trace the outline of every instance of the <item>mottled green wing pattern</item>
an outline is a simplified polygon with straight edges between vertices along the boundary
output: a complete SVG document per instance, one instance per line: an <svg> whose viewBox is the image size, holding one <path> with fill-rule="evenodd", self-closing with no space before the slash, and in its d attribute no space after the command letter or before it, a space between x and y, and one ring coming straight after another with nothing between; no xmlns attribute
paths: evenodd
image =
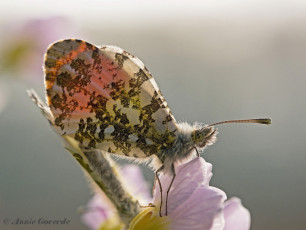
<svg viewBox="0 0 306 230"><path fill-rule="evenodd" d="M48 49L45 58L45 84L48 104L53 118L53 126L58 134L71 136L80 143L83 147L103 150L112 153L133 157L146 157L172 147L176 139L177 131L177 125L154 79L139 59L118 47L110 46L103 46L99 48L86 42L79 40L70 39L60 41L51 45Z"/></svg>

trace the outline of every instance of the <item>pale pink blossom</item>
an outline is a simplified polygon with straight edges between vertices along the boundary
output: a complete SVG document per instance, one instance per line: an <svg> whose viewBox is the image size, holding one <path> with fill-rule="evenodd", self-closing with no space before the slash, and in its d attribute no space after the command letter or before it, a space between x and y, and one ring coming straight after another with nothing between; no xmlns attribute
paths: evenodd
<svg viewBox="0 0 306 230"><path fill-rule="evenodd" d="M209 183L212 176L212 165L204 161L204 159L198 157L185 164L182 164L176 167L176 177L169 192L168 201L168 219L170 220L169 229L182 230L188 229L193 230L232 230L247 230L250 226L250 217L249 213L241 204L239 198L233 198L225 203L226 195L221 189L210 186ZM162 215L165 215L166 192L172 179L171 175L160 174L160 178L163 190L163 196ZM158 183L157 184L154 193L154 199L153 204L159 207L160 201L160 189ZM154 214L159 215L156 212L160 209L156 208Z"/></svg>
<svg viewBox="0 0 306 230"><path fill-rule="evenodd" d="M162 218L159 214L159 209L161 201L160 188L157 182L153 194L153 207L146 208L135 217L130 226L130 229L182 230L248 230L250 227L250 216L249 211L242 206L239 198L232 198L226 201L226 194L220 189L210 186L209 183L212 176L212 165L204 161L204 159L197 157L189 162L176 166L176 177L169 192L168 201L168 215L165 217L166 192L172 179L171 175L160 174L160 179L163 191ZM86 213L87 217L83 221L92 229L96 229L106 223L113 210L109 213L108 207L103 204L103 199L96 201L96 197L90 203L88 207L94 207L98 213ZM127 167L124 171L123 177L134 187L142 190L141 184L145 184L140 170L135 166ZM133 181L138 184L133 184Z"/></svg>
<svg viewBox="0 0 306 230"><path fill-rule="evenodd" d="M88 203L81 217L81 221L91 229L94 230L99 230L100 226L104 223L109 219L111 219L114 215L114 209L104 197L100 195L95 195Z"/></svg>
<svg viewBox="0 0 306 230"><path fill-rule="evenodd" d="M10 77L15 76L28 80L37 80L41 79L42 67L44 63L43 56L48 46L54 41L68 37L70 37L74 30L74 26L64 17L56 16L55 17L31 19L21 22L7 22L4 27L0 31L4 46L0 47L0 72L8 72Z"/></svg>
<svg viewBox="0 0 306 230"><path fill-rule="evenodd" d="M249 229L250 227L250 214L248 210L244 207L242 206L241 201L239 198L233 197L226 202L224 207L224 211L225 225L224 230L234 230L232 229L238 230L242 230Z"/></svg>

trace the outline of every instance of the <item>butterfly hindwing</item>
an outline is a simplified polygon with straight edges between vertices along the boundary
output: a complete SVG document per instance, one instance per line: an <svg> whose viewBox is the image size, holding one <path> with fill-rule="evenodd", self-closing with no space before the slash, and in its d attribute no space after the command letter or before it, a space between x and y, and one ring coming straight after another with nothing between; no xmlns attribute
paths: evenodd
<svg viewBox="0 0 306 230"><path fill-rule="evenodd" d="M113 153L134 157L147 157L163 149L172 147L176 137L177 125L154 79L141 61L137 58L120 48L112 46L103 46L99 48L86 42L79 40L70 39L56 42L48 48L45 58L45 84L47 96L47 101L54 119L54 127L59 135L67 135L72 137L85 147L99 149Z"/></svg>

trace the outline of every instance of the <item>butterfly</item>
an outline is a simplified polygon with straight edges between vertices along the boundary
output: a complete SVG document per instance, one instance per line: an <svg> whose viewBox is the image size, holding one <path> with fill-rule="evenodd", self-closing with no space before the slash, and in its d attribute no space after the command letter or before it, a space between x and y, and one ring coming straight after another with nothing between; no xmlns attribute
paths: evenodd
<svg viewBox="0 0 306 230"><path fill-rule="evenodd" d="M96 149L125 157L141 159L154 159L154 167L157 177L159 172L170 173L175 179L175 172L174 163L192 157L194 153L192 149L202 150L216 141L217 130L214 125L233 122L249 122L266 124L271 123L271 119L254 119L219 122L211 125L190 125L186 123L178 123L173 116L163 96L150 72L138 58L116 46L105 45L98 47L84 41L75 39L65 39L57 42L49 46L45 55L44 71L45 75L45 85L47 105L43 104L34 93L30 93L33 99L55 130L58 135L70 137L77 141L83 149Z"/></svg>

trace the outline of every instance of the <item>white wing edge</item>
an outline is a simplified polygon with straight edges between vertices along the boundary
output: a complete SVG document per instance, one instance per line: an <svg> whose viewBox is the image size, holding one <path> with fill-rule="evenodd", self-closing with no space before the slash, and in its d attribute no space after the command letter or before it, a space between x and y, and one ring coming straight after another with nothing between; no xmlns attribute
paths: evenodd
<svg viewBox="0 0 306 230"><path fill-rule="evenodd" d="M54 123L54 119L48 106L42 101L38 95L33 89L28 89L30 90L26 90L26 91L28 95L36 105L41 111L45 118L52 124Z"/></svg>

